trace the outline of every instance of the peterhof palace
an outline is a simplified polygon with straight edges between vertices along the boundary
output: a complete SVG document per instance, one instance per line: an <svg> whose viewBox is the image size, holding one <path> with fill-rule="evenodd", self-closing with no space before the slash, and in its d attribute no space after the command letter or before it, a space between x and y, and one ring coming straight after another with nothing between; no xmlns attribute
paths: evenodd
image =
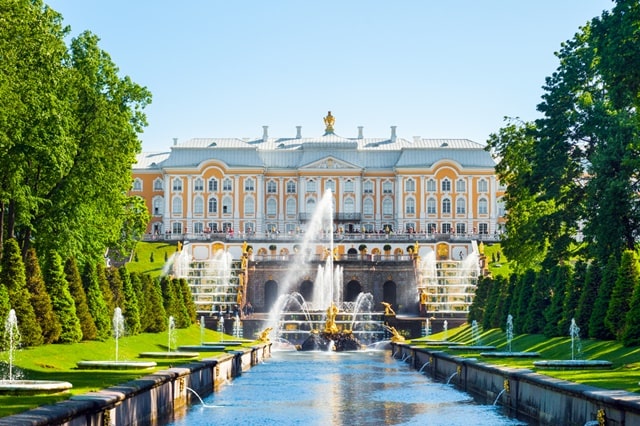
<svg viewBox="0 0 640 426"><path fill-rule="evenodd" d="M470 303L469 290L455 290L443 295L442 286L447 275L437 271L462 262L483 243L497 241L504 225L503 189L495 175L495 162L483 144L466 139L432 139L419 136L401 137L395 125L386 136L366 137L364 127L355 128L352 136L345 136L335 128L335 120L330 111L324 118L324 134L306 135L300 125L294 128L291 135L271 136L268 126L263 126L260 138L197 138L181 141L175 139L167 152L141 153L133 169L132 195L143 196L152 215L145 240L176 240L189 247L187 262L191 272L180 272L186 276L199 276L191 282L200 311L221 309L236 301L243 305L249 298L256 309L268 311L277 291L268 287L281 285L277 269L264 270L269 261L280 262L283 269L291 268L285 264L299 249L316 209L330 189L332 219L330 232L335 239L334 256L338 262L344 261L346 294L355 294L366 287L380 303L384 300L411 312L424 309L428 312L466 312ZM247 256L247 244L251 249L248 263L242 261L243 278L234 283L234 291L223 289L218 297L199 291L196 282L202 282L202 272L193 272L194 266L214 257L216 251L225 251L235 261ZM392 271L376 277L374 270L384 270L380 262L409 260L413 268L400 280ZM315 247L305 248L319 257L326 256L327 244L326 235L317 237ZM437 270L417 263L430 258L438 262ZM357 258L360 272L349 269L349 262ZM303 275L293 287L314 279ZM423 293L432 295L430 304L419 296Z"/></svg>

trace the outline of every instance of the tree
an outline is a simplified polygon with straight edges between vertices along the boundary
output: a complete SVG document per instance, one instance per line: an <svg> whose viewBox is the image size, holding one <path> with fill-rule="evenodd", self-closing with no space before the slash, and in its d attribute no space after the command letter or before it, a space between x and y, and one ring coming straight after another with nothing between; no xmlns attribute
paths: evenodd
<svg viewBox="0 0 640 426"><path fill-rule="evenodd" d="M145 304L144 302L141 318L141 322L142 330L146 332L160 332L166 330L167 326L167 317L163 302L162 292L159 283L148 274L145 274L140 277L142 282L142 289L144 296Z"/></svg>
<svg viewBox="0 0 640 426"><path fill-rule="evenodd" d="M562 335L570 328L572 319L575 319L577 312L577 308L583 289L587 268L587 264L581 259L576 262L572 273L569 275L565 291L565 296L562 309L562 316L558 325L558 329ZM586 323L578 323L582 328ZM585 330L583 330L583 336L584 334Z"/></svg>
<svg viewBox="0 0 640 426"><path fill-rule="evenodd" d="M107 273L106 268L103 262L98 262L96 265L95 270L97 282L99 288L106 306L109 318L112 316L116 306L112 289L109 281L107 278Z"/></svg>
<svg viewBox="0 0 640 426"><path fill-rule="evenodd" d="M560 328L560 324L562 320L563 306L566 298L567 288L570 284L571 276L570 268L565 264L557 265L551 270L549 275L550 283L550 302L544 313L545 322L543 330L544 335L548 337L556 337L566 335L565 329Z"/></svg>
<svg viewBox="0 0 640 426"><path fill-rule="evenodd" d="M601 266L599 262L595 261L588 265L584 283L576 311L575 318L576 323L580 325L585 336L591 336L589 326L591 313L594 308L595 302L602 279L601 270Z"/></svg>
<svg viewBox="0 0 640 426"><path fill-rule="evenodd" d="M626 250L622 255L617 275L610 299L605 319L605 324L611 333L620 341L624 332L626 316L630 303L630 297L640 280L637 259L634 251Z"/></svg>
<svg viewBox="0 0 640 426"><path fill-rule="evenodd" d="M187 280L183 278L181 278L178 283L180 288L180 292L186 309L187 315L187 320L186 327L187 327L193 324L197 321L197 309L190 289Z"/></svg>
<svg viewBox="0 0 640 426"><path fill-rule="evenodd" d="M47 291L38 260L36 252L34 248L30 248L26 253L25 264L26 284L30 294L30 301L40 325L42 331L43 343L48 344L52 343L58 340L62 329L54 312L50 297Z"/></svg>
<svg viewBox="0 0 640 426"><path fill-rule="evenodd" d="M102 340L108 339L111 335L112 328L110 311L104 298L99 282L98 272L96 266L89 261L85 266L82 277L83 285L87 299L87 304L95 324L97 332L97 339Z"/></svg>
<svg viewBox="0 0 640 426"><path fill-rule="evenodd" d="M80 322L77 316L74 301L69 291L69 286L65 276L61 258L57 253L52 251L48 255L46 259L45 276L45 283L52 302L54 312L62 328L58 342L63 343L73 343L81 341L82 337L82 331Z"/></svg>
<svg viewBox="0 0 640 426"><path fill-rule="evenodd" d="M21 343L26 346L32 346L41 345L43 342L42 330L36 318L33 307L30 302L31 296L28 290L26 281L25 266L16 240L12 238L5 241L0 266L0 281L7 289L11 306L15 311L21 338Z"/></svg>
<svg viewBox="0 0 640 426"><path fill-rule="evenodd" d="M479 276L478 279L475 295L474 299L469 309L469 321L471 322L475 320L479 323L483 323L485 312L485 308L487 299L491 288L491 284L492 280L487 278L484 276Z"/></svg>
<svg viewBox="0 0 640 426"><path fill-rule="evenodd" d="M8 316L10 309L8 290L4 284L0 283L0 319L4 322Z"/></svg>
<svg viewBox="0 0 640 426"><path fill-rule="evenodd" d="M512 314L514 327L518 330L524 330L524 325L527 315L529 302L531 299L534 291L536 279L536 273L531 269L527 269L521 276L519 284L521 288L518 297L516 310Z"/></svg>
<svg viewBox="0 0 640 426"><path fill-rule="evenodd" d="M122 277L117 268L111 267L105 269L105 273L111 292L113 296L113 305L114 309L117 307L123 308L125 303L125 298Z"/></svg>
<svg viewBox="0 0 640 426"><path fill-rule="evenodd" d="M69 291L75 303L76 314L80 322L83 340L95 340L97 337L97 329L93 318L88 307L86 294L84 290L82 281L75 258L68 258L65 263L64 270L66 279L69 285Z"/></svg>
<svg viewBox="0 0 640 426"><path fill-rule="evenodd" d="M117 270L122 283L124 299L123 302L123 308L127 331L130 335L140 334L140 314L138 302L138 297L135 293L130 275L125 266L122 266Z"/></svg>
<svg viewBox="0 0 640 426"><path fill-rule="evenodd" d="M622 343L626 346L635 346L640 345L640 283L636 282L633 292L629 308L626 314L624 329L622 333Z"/></svg>
<svg viewBox="0 0 640 426"><path fill-rule="evenodd" d="M543 333L545 322L544 313L549 305L550 303L550 294L549 273L545 271L540 271L536 276L536 278L531 297L528 304L526 315L522 331L525 333L534 334Z"/></svg>
<svg viewBox="0 0 640 426"><path fill-rule="evenodd" d="M612 292L617 276L618 262L615 255L610 255L604 269L602 279L589 321L589 337L604 340L609 340L615 337L610 330L605 324L605 320Z"/></svg>

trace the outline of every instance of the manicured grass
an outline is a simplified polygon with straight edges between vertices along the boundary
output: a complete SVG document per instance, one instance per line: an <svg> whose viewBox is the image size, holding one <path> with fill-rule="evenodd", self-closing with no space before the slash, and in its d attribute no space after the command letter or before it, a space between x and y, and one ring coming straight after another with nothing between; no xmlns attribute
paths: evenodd
<svg viewBox="0 0 640 426"><path fill-rule="evenodd" d="M166 264L165 259L170 259L176 252L177 246L177 242L166 242L140 242L136 243L135 251L131 262L127 263L127 269L131 272L147 273L154 277L160 276L163 272L163 266ZM153 262L150 260L153 254Z"/></svg>
<svg viewBox="0 0 640 426"><path fill-rule="evenodd" d="M73 344L44 345L39 347L22 349L16 352L14 364L24 373L22 379L33 380L58 380L71 382L73 387L69 393L61 395L23 396L8 396L0 395L0 417L24 411L38 406L57 402L66 399L71 395L77 395L119 384L141 377L155 371L165 369L180 364L181 360L138 358L138 353L153 351L167 351L168 336L166 332L154 334L147 333L134 336L125 336L119 340L119 360L155 361L158 365L153 369L142 371L129 370L125 371L87 370L76 369L76 362L83 360L115 360L115 340L84 342ZM200 327L195 325L187 329L176 329L177 345L200 345ZM205 330L205 342L215 342L220 340L220 333L210 330ZM200 352L200 358L215 358L225 352ZM225 335L225 340L233 340L232 336ZM2 354L7 359L6 352Z"/></svg>
<svg viewBox="0 0 640 426"><path fill-rule="evenodd" d="M484 244L484 251L487 261L488 266L490 271L493 276L501 276L508 277L511 273L511 266L510 262L502 252L501 245L500 243L495 243L491 244ZM500 252L500 261L497 261L497 256ZM495 258L497 262L491 262Z"/></svg>
<svg viewBox="0 0 640 426"><path fill-rule="evenodd" d="M540 352L540 358L505 358L483 357L478 353L467 352L463 353L450 351L457 356L476 358L480 361L495 365L505 366L528 369L552 377L612 390L624 390L632 392L640 392L640 347L625 348L620 342L588 339L581 339L580 343L582 350L579 359L592 360L605 360L613 363L612 368L607 370L537 370L532 363L537 360L566 360L571 359L571 337L546 338L542 335L515 335L512 344L512 352ZM480 338L482 345L495 346L497 351L506 351L506 335L501 329L491 329L481 333ZM447 332L447 340L461 342L468 345L473 345L470 325L466 325ZM444 339L444 333L438 333L428 337L432 340ZM413 339L411 343L418 346L427 338ZM448 350L439 347L438 350Z"/></svg>

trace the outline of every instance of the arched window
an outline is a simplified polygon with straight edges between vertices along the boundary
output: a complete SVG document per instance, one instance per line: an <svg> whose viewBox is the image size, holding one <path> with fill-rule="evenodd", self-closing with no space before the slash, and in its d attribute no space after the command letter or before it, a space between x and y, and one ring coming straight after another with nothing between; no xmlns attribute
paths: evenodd
<svg viewBox="0 0 640 426"><path fill-rule="evenodd" d="M251 196L247 196L246 198L245 196L244 207L244 213L248 215L254 215L255 213L255 202L253 197Z"/></svg>
<svg viewBox="0 0 640 426"><path fill-rule="evenodd" d="M174 178L173 181L172 188L174 192L181 192L182 190L182 180L179 178Z"/></svg>
<svg viewBox="0 0 640 426"><path fill-rule="evenodd" d="M255 183L253 179L249 178L245 180L245 192L251 192L255 191Z"/></svg>
<svg viewBox="0 0 640 426"><path fill-rule="evenodd" d="M372 181L365 181L363 185L363 193L368 194L372 194L373 192L373 188L374 186Z"/></svg>
<svg viewBox="0 0 640 426"><path fill-rule="evenodd" d="M289 194L295 194L297 191L297 186L295 181L289 180L291 181L287 181L286 188L286 192Z"/></svg>
<svg viewBox="0 0 640 426"><path fill-rule="evenodd" d="M415 214L415 199L411 197L410 197L406 199L405 204L405 213L408 214Z"/></svg>
<svg viewBox="0 0 640 426"><path fill-rule="evenodd" d="M292 197L288 199L287 198L286 207L286 212L287 216L295 216L297 212L296 213L297 208L296 199Z"/></svg>
<svg viewBox="0 0 640 426"><path fill-rule="evenodd" d="M233 201L232 197L228 196L223 197L222 206L222 213L225 214L229 214L233 213Z"/></svg>
<svg viewBox="0 0 640 426"><path fill-rule="evenodd" d="M277 184L275 181L271 180L267 182L267 193L269 194L273 194L277 193Z"/></svg>
<svg viewBox="0 0 640 426"><path fill-rule="evenodd" d="M268 216L275 216L277 213L277 203L275 199L270 197L267 201L266 210Z"/></svg>
<svg viewBox="0 0 640 426"><path fill-rule="evenodd" d="M199 234L203 233L204 229L203 223L201 222L195 222L193 225L193 232Z"/></svg>
<svg viewBox="0 0 640 426"><path fill-rule="evenodd" d="M174 196L172 200L172 214L175 215L181 215L182 213L182 198L179 196Z"/></svg>
<svg viewBox="0 0 640 426"><path fill-rule="evenodd" d="M335 192L335 183L334 181L330 179L331 180L327 180L325 184L325 190L331 190L334 194Z"/></svg>
<svg viewBox="0 0 640 426"><path fill-rule="evenodd" d="M202 197L198 196L194 198L194 207L193 205L194 214L199 215L205 214L204 213L204 201Z"/></svg>
<svg viewBox="0 0 640 426"><path fill-rule="evenodd" d="M164 211L164 201L163 197L154 197L153 200L153 215L162 215Z"/></svg>
<svg viewBox="0 0 640 426"><path fill-rule="evenodd" d="M350 179L349 179L345 181L344 187L344 191L350 193L354 192L354 182Z"/></svg>
<svg viewBox="0 0 640 426"><path fill-rule="evenodd" d="M432 215L437 213L437 203L435 198L433 197L429 197L427 200L427 214L432 214Z"/></svg>
<svg viewBox="0 0 640 426"><path fill-rule="evenodd" d="M480 179L478 182L478 192L480 193L484 193L488 192L488 184L486 179Z"/></svg>
<svg viewBox="0 0 640 426"><path fill-rule="evenodd" d="M441 188L442 192L451 192L451 181L447 178L446 178L442 180L441 184Z"/></svg>
<svg viewBox="0 0 640 426"><path fill-rule="evenodd" d="M456 200L456 214L465 214L466 212L466 200L462 197L458 197Z"/></svg>
<svg viewBox="0 0 640 426"><path fill-rule="evenodd" d="M202 178L199 177L194 180L194 191L196 192L200 192L204 191L204 182Z"/></svg>
<svg viewBox="0 0 640 426"><path fill-rule="evenodd" d="M393 192L393 185L391 182L387 181L385 183L384 181L382 186L383 192L382 190L383 194L392 194Z"/></svg>
<svg viewBox="0 0 640 426"><path fill-rule="evenodd" d="M208 201L208 213L212 214L216 214L218 211L218 201L216 197L210 197Z"/></svg>
<svg viewBox="0 0 640 426"><path fill-rule="evenodd" d="M133 182L132 189L134 191L142 191L143 189L143 183L141 179L140 178L136 178Z"/></svg>
<svg viewBox="0 0 640 426"><path fill-rule="evenodd" d="M154 191L162 191L164 186L163 184L163 180L159 178L158 178L154 180L154 182L153 187Z"/></svg>
<svg viewBox="0 0 640 426"><path fill-rule="evenodd" d="M466 234L466 227L465 223L457 223L456 226L456 233L459 234Z"/></svg>
<svg viewBox="0 0 640 426"><path fill-rule="evenodd" d="M467 192L466 191L466 181L463 179L458 179L456 182L456 192L461 193Z"/></svg>
<svg viewBox="0 0 640 426"><path fill-rule="evenodd" d="M499 217L503 217L506 215L506 211L504 199L501 196L497 201L497 209L498 215Z"/></svg>
<svg viewBox="0 0 640 426"><path fill-rule="evenodd" d="M435 179L431 178L426 182L426 191L429 192L435 192L437 191L437 187Z"/></svg>
<svg viewBox="0 0 640 426"><path fill-rule="evenodd" d="M442 201L442 213L445 214L450 214L451 212L451 200L448 198L444 198Z"/></svg>
<svg viewBox="0 0 640 426"><path fill-rule="evenodd" d="M225 178L223 182L223 191L233 191L233 183L231 179L229 178Z"/></svg>
<svg viewBox="0 0 640 426"><path fill-rule="evenodd" d="M355 204L354 199L349 197L344 200L344 212L348 214L354 213L355 211Z"/></svg>
<svg viewBox="0 0 640 426"><path fill-rule="evenodd" d="M410 178L405 181L405 192L414 192L415 190L415 181L412 179Z"/></svg>
<svg viewBox="0 0 640 426"><path fill-rule="evenodd" d="M363 202L363 214L367 216L373 216L374 212L374 203L372 199L370 198L366 198Z"/></svg>
<svg viewBox="0 0 640 426"><path fill-rule="evenodd" d="M486 198L480 198L478 202L478 214L483 215L489 214L488 213L488 203Z"/></svg>
<svg viewBox="0 0 640 426"><path fill-rule="evenodd" d="M309 215L313 214L315 210L316 206L316 202L314 198L308 198L306 202L306 213Z"/></svg>
<svg viewBox="0 0 640 426"><path fill-rule="evenodd" d="M214 178L210 178L208 182L208 191L211 192L217 192L218 190L218 180Z"/></svg>
<svg viewBox="0 0 640 426"><path fill-rule="evenodd" d="M315 180L308 180L306 186L306 192L316 192L317 190L317 185Z"/></svg>
<svg viewBox="0 0 640 426"><path fill-rule="evenodd" d="M383 215L393 215L393 203L391 199L387 198L383 200L382 208L383 212L382 210Z"/></svg>

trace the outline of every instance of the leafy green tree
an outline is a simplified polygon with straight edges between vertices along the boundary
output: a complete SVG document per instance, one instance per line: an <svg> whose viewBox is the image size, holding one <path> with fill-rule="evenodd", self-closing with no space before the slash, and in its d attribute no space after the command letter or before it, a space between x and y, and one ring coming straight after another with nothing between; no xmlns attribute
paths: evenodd
<svg viewBox="0 0 640 426"><path fill-rule="evenodd" d="M635 288L640 281L639 277L638 262L634 251L628 250L623 252L615 283L611 295L605 319L605 324L611 333L620 341L625 328L626 315L629 309L630 303L630 298Z"/></svg>
<svg viewBox="0 0 640 426"><path fill-rule="evenodd" d="M506 311L507 307L510 289L510 280L508 280L503 276L498 275L494 280L494 284L496 287L497 292L496 296L495 304L491 312L490 319L490 328L495 328L504 327L504 321L508 314Z"/></svg>
<svg viewBox="0 0 640 426"><path fill-rule="evenodd" d="M635 346L640 345L640 283L636 282L633 292L629 308L626 314L624 329L622 333L622 342L624 346Z"/></svg>
<svg viewBox="0 0 640 426"><path fill-rule="evenodd" d="M107 277L107 270L103 262L97 262L95 272L96 273L97 283L101 293L106 306L109 318L112 316L116 306L112 289L109 281Z"/></svg>
<svg viewBox="0 0 640 426"><path fill-rule="evenodd" d="M524 330L524 325L528 311L529 300L531 300L535 286L536 276L536 272L532 269L527 269L521 276L519 285L521 288L518 297L516 310L512 312L514 328L518 330Z"/></svg>
<svg viewBox="0 0 640 426"><path fill-rule="evenodd" d="M74 301L69 290L69 285L65 277L64 270L60 256L55 252L49 252L45 262L46 266L44 269L45 273L45 283L52 302L54 312L62 328L60 336L58 340L59 343L73 343L81 341L82 337L82 329L77 315Z"/></svg>
<svg viewBox="0 0 640 426"><path fill-rule="evenodd" d="M476 321L482 325L484 317L485 312L485 308L492 281L484 276L480 276L478 279L475 296L471 305L469 309L469 322Z"/></svg>
<svg viewBox="0 0 640 426"><path fill-rule="evenodd" d="M86 294L84 290L81 276L76 262L74 258L68 258L64 266L65 277L69 285L69 291L75 303L76 314L80 322L83 340L95 340L97 337L97 329L93 318L88 307Z"/></svg>
<svg viewBox="0 0 640 426"><path fill-rule="evenodd" d="M116 306L117 307L124 308L125 300L124 290L123 286L123 282L120 274L117 268L110 267L105 270L106 277L110 287L113 298L114 310Z"/></svg>
<svg viewBox="0 0 640 426"><path fill-rule="evenodd" d="M181 282L183 279L174 278L170 282L171 291L174 293L174 298L175 304L173 312L175 313L174 317L176 324L176 328L186 328L193 323L190 319L189 310L186 303Z"/></svg>
<svg viewBox="0 0 640 426"><path fill-rule="evenodd" d="M4 324L4 322L8 316L11 308L9 302L9 297L7 288L4 284L0 283L0 318Z"/></svg>
<svg viewBox="0 0 640 426"><path fill-rule="evenodd" d="M594 308L595 302L602 279L601 266L599 262L595 261L588 265L583 287L576 311L575 318L576 322L582 329L583 335L587 336L591 335L589 327L591 313Z"/></svg>
<svg viewBox="0 0 640 426"><path fill-rule="evenodd" d="M139 332L144 332L143 321L143 316L146 310L146 304L145 295L143 289L142 278L141 273L131 272L129 274L129 278L131 282L131 286L132 290L135 295L137 302L137 306L139 321Z"/></svg>
<svg viewBox="0 0 640 426"><path fill-rule="evenodd" d="M99 282L97 267L93 263L89 262L85 264L82 276L83 285L87 299L87 304L90 312L95 324L97 332L96 338L100 340L107 340L111 335L112 328L111 321L111 314L103 295Z"/></svg>
<svg viewBox="0 0 640 426"><path fill-rule="evenodd" d="M178 283L180 288L180 292L186 309L187 314L186 318L187 322L185 326L187 327L193 324L197 321L197 309L195 304L193 298L190 288L189 288L187 280L183 278L181 278Z"/></svg>
<svg viewBox="0 0 640 426"><path fill-rule="evenodd" d="M489 290L488 292L482 324L482 328L487 330L492 327L492 316L491 314L496 307L499 299L500 290L500 286L495 277L491 278L485 278L485 280L490 281Z"/></svg>
<svg viewBox="0 0 640 426"><path fill-rule="evenodd" d="M549 276L550 282L550 302L544 313L545 322L543 330L544 335L548 337L555 337L562 336L567 334L565 330L559 327L562 320L563 306L566 296L567 288L570 284L571 274L570 268L565 264L554 266L550 272Z"/></svg>
<svg viewBox="0 0 640 426"><path fill-rule="evenodd" d="M558 329L562 336L571 327L571 320L576 318L577 308L581 296L586 274L587 264L581 259L576 262L572 272L570 269L565 291L565 295L562 310L562 316L558 325ZM581 328L587 323L578 323ZM583 330L581 334L586 335L583 333L587 330Z"/></svg>
<svg viewBox="0 0 640 426"><path fill-rule="evenodd" d="M618 262L616 256L611 255L606 264L602 275L602 279L589 321L589 337L604 340L609 340L614 338L614 336L605 324L605 319L614 286L617 278Z"/></svg>
<svg viewBox="0 0 640 426"><path fill-rule="evenodd" d="M140 333L140 314L138 302L138 297L134 290L130 275L125 266L121 266L117 271L120 277L122 283L124 299L123 302L123 309L125 317L126 327L128 334L133 335Z"/></svg>
<svg viewBox="0 0 640 426"><path fill-rule="evenodd" d="M40 267L36 252L34 248L30 248L26 253L25 264L26 284L30 294L30 301L37 319L38 320L42 331L43 343L48 344L52 343L58 340L62 329L54 312L50 297L47 291L43 276Z"/></svg>
<svg viewBox="0 0 640 426"><path fill-rule="evenodd" d="M0 263L0 282L7 288L11 306L15 311L21 336L21 343L26 346L35 346L43 344L42 330L38 321L37 321L33 307L30 302L31 296L28 290L26 280L25 266L16 240L12 238L5 241L2 257Z"/></svg>
<svg viewBox="0 0 640 426"><path fill-rule="evenodd" d="M140 277L142 282L142 289L144 296L145 304L144 302L141 318L141 322L142 330L146 332L160 332L166 330L167 326L167 317L163 302L163 298L161 288L158 282L148 274L145 274Z"/></svg>
<svg viewBox="0 0 640 426"><path fill-rule="evenodd" d="M532 294L528 304L526 315L522 331L529 334L538 334L543 332L545 323L544 313L550 304L550 294L549 273L545 271L541 271L536 274L536 278Z"/></svg>

